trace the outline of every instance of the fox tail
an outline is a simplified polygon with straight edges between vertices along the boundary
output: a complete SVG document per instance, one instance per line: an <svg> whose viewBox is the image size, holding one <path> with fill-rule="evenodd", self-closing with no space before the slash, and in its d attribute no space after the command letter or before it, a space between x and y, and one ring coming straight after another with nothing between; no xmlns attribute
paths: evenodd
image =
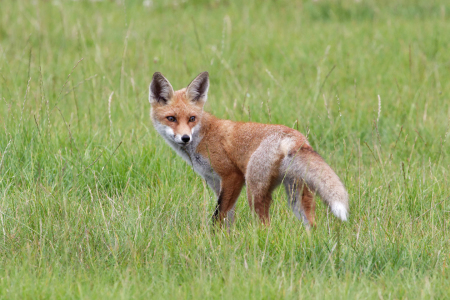
<svg viewBox="0 0 450 300"><path fill-rule="evenodd" d="M323 201L329 206L333 214L338 218L346 222L349 213L348 194L343 184L337 175L318 153L310 149L301 148L297 153L292 155L291 159L285 160L283 167L288 181L303 181L308 187L312 191L318 194Z"/></svg>

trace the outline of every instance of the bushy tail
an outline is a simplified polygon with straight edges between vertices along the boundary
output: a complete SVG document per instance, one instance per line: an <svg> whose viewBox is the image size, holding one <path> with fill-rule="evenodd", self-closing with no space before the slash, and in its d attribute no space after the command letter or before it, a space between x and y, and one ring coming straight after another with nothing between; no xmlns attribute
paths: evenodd
<svg viewBox="0 0 450 300"><path fill-rule="evenodd" d="M333 214L341 220L346 221L349 213L348 194L343 184L335 173L317 152L309 149L301 149L290 162L290 166L287 166L286 172L289 177L299 179L299 175L311 190L318 194L321 198L330 208Z"/></svg>

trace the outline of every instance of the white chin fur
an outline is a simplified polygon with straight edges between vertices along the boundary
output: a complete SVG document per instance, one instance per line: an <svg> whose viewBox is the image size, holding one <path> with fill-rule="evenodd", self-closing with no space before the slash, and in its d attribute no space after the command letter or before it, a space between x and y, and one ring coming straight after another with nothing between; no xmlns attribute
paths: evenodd
<svg viewBox="0 0 450 300"><path fill-rule="evenodd" d="M348 212L347 209L345 205L339 202L333 202L330 207L332 212L335 216L343 221L347 221Z"/></svg>

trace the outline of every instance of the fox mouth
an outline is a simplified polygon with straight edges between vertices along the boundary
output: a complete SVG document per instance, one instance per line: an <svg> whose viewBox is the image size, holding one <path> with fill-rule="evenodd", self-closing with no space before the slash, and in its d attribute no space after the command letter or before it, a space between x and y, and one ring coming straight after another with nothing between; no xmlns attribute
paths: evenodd
<svg viewBox="0 0 450 300"><path fill-rule="evenodd" d="M192 142L190 141L188 142L175 142L179 145L182 146L186 146L190 144Z"/></svg>

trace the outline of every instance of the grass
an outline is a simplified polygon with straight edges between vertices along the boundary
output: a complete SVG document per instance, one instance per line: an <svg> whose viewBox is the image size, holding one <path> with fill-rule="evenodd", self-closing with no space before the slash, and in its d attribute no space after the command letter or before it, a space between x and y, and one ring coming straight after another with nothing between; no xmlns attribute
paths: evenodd
<svg viewBox="0 0 450 300"><path fill-rule="evenodd" d="M0 12L0 272L0 298L16 299L35 298L247 298L251 299L296 298L340 299L353 298L444 298L449 294L450 272L449 183L450 113L449 4L444 1L230 1L143 1L119 1L2 1ZM243 193L238 203L236 223L230 232L211 230L210 217L215 206L214 197L202 180L155 134L149 117L148 88L153 72L161 71L177 89L186 86L199 72L209 70L212 84L206 109L221 118L282 124L307 133L311 144L340 175L350 194L351 216L347 223L338 222L319 201L317 213L318 228L308 234L288 208L283 190L276 191L271 211L272 225L265 229L253 218Z"/></svg>

